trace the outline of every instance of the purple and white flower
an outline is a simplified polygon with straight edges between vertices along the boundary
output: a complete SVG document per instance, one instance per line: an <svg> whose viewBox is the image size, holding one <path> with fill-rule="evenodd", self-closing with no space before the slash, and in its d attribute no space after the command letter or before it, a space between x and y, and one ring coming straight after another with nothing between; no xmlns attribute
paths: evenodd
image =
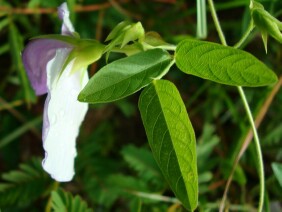
<svg viewBox="0 0 282 212"><path fill-rule="evenodd" d="M87 66L84 62L82 66L77 65L77 58L73 57L73 59L69 57L74 50L75 46L70 43L59 40L46 38L38 38L30 41L24 50L22 56L23 62L32 86L38 96L47 93L47 97L45 102L43 120L43 145L45 152L45 157L42 163L44 170L50 174L53 179L61 182L70 181L74 175L74 160L76 156L76 139L79 133L79 129L88 108L88 104L76 101L79 93L88 81ZM61 34L68 36L75 37L75 32L69 17L69 12L66 3L63 3L58 9L59 18L63 21ZM70 59L67 65L63 65Z"/></svg>

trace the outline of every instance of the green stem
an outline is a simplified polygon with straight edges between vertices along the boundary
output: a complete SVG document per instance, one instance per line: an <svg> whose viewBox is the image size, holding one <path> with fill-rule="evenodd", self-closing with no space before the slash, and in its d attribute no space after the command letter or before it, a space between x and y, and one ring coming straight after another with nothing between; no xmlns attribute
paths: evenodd
<svg viewBox="0 0 282 212"><path fill-rule="evenodd" d="M242 88L243 87L237 86L238 90L244 105L247 115L253 131L256 150L258 158L259 173L260 181L260 197L258 211L261 212L263 208L264 194L265 189L264 170L262 155L259 139L258 135L253 118L252 114L249 107L245 94ZM217 17L216 11L214 5L213 0L208 0L208 1L210 8L212 17L214 22L222 44L226 46L227 46L227 43L223 32L221 28L220 23ZM238 42L243 43L244 41L247 37L248 33L243 36L243 38ZM223 204L221 204L220 211L223 211L224 205L225 200L223 198Z"/></svg>
<svg viewBox="0 0 282 212"><path fill-rule="evenodd" d="M216 10L214 6L213 0L208 0L209 5L212 17L214 21L215 26L219 36L220 40L223 45L227 46L227 43L223 32L221 28L219 20L217 16Z"/></svg>
<svg viewBox="0 0 282 212"><path fill-rule="evenodd" d="M51 194L50 194L47 204L45 208L45 212L51 212L52 208L52 198ZM52 186L52 190L50 191L54 191L58 189L59 185L59 183L55 181L53 185Z"/></svg>
<svg viewBox="0 0 282 212"><path fill-rule="evenodd" d="M265 188L264 169L263 162L262 153L258 135L256 128L251 111L250 110L249 105L246 98L245 94L241 86L238 86L238 90L239 92L245 108L251 127L253 131L254 138L255 144L258 159L259 171L258 169L260 180L260 197L258 211L262 211L263 209L263 205Z"/></svg>
<svg viewBox="0 0 282 212"><path fill-rule="evenodd" d="M165 196L160 195L156 194L146 193L145 192L133 191L128 190L127 192L128 192L139 197L148 199L160 201L172 203L180 203L178 199L176 198Z"/></svg>
<svg viewBox="0 0 282 212"><path fill-rule="evenodd" d="M247 39L254 28L253 22L251 21L246 31L242 37L234 46L234 48L238 48L242 47L242 45Z"/></svg>

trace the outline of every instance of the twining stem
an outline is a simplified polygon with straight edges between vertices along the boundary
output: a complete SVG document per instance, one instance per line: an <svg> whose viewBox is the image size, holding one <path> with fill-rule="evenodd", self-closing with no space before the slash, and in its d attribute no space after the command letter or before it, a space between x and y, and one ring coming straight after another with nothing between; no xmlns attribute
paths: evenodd
<svg viewBox="0 0 282 212"><path fill-rule="evenodd" d="M250 123L253 131L255 144L258 160L259 171L260 183L260 197L258 211L262 211L263 207L264 195L265 188L264 171L262 155L259 139L255 124L253 118L251 111L244 92L241 86L237 86L238 90L244 106ZM212 17L214 22L222 44L226 46L227 46L227 43L223 32L221 28L220 23L218 19L214 5L213 0L208 0L208 1L210 8ZM226 195L224 195L220 208L221 212L224 210L224 206ZM240 41L240 43L243 43L247 37L247 33ZM251 28L250 26L250 32L252 29Z"/></svg>
<svg viewBox="0 0 282 212"><path fill-rule="evenodd" d="M247 39L254 28L254 25L252 21L249 23L249 25L246 31L239 41L234 45L234 48L238 48L242 47L243 44Z"/></svg>
<svg viewBox="0 0 282 212"><path fill-rule="evenodd" d="M209 5L212 17L217 31L221 42L223 45L227 46L227 43L223 32L221 28L220 23L217 16L216 10L214 6L213 0L208 0Z"/></svg>
<svg viewBox="0 0 282 212"><path fill-rule="evenodd" d="M239 92L245 108L247 114L252 128L254 137L255 145L257 153L258 160L259 170L258 170L260 178L260 197L258 211L262 211L263 207L264 195L265 188L264 171L263 160L262 155L261 148L258 135L253 117L248 104L246 97L242 88L242 87L239 86L238 89Z"/></svg>
<svg viewBox="0 0 282 212"><path fill-rule="evenodd" d="M222 204L221 202L222 207L224 207L224 203L234 174L236 166L238 165L240 159L249 145L253 137L253 133L252 129L250 129L247 134L245 138L242 146L235 160L233 165L232 170L226 184L223 197L222 200ZM266 99L263 105L257 115L255 120L255 124L256 128L258 128L262 121L265 116L265 115L273 100L273 99L278 92L282 85L282 76L280 76L278 83L275 85Z"/></svg>

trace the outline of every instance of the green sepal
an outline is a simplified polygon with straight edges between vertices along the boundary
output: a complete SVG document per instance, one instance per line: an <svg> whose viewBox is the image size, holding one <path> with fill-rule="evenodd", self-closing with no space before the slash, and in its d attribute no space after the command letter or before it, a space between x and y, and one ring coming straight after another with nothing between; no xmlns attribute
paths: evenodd
<svg viewBox="0 0 282 212"><path fill-rule="evenodd" d="M115 48L119 48L121 49L130 42L134 42L137 41L140 43L143 41L145 32L143 27L141 23L140 22L134 23L126 22L122 22L116 26L108 36L105 41L110 41L110 43L106 46L105 51L109 53L111 51Z"/></svg>
<svg viewBox="0 0 282 212"><path fill-rule="evenodd" d="M105 48L105 46L96 40L78 40L78 45L74 47L70 53L65 61L61 71L62 72L72 60L74 60L71 72L72 73L81 69L82 68L86 67L91 64L98 60L102 55Z"/></svg>
<svg viewBox="0 0 282 212"><path fill-rule="evenodd" d="M169 49L173 49L175 46L164 41L162 37L156 32L152 31L150 31L145 34L145 37L142 44L144 47L144 49L161 48Z"/></svg>
<svg viewBox="0 0 282 212"><path fill-rule="evenodd" d="M43 35L34 37L31 39L45 39L56 40L64 42L72 45L75 46L79 45L79 43L81 39L78 39L80 38L65 35L55 34L52 34L48 35Z"/></svg>
<svg viewBox="0 0 282 212"><path fill-rule="evenodd" d="M144 29L141 23L142 22L138 22L134 24L133 24L125 31L123 39L121 46L121 48L122 48L131 41L139 40L137 41L141 42L144 38L145 31Z"/></svg>
<svg viewBox="0 0 282 212"><path fill-rule="evenodd" d="M282 23L268 12L264 9L263 5L257 2L253 1L251 1L250 8L253 22L257 28L261 31L262 35L262 37L266 51L267 53L267 40L268 34L278 41L278 42L282 43L282 32L281 34L282 27Z"/></svg>
<svg viewBox="0 0 282 212"><path fill-rule="evenodd" d="M130 26L131 23L127 21L122 21L124 22L121 22L110 32L105 41L107 42L108 41L112 40L120 35L123 30L125 30L125 28Z"/></svg>

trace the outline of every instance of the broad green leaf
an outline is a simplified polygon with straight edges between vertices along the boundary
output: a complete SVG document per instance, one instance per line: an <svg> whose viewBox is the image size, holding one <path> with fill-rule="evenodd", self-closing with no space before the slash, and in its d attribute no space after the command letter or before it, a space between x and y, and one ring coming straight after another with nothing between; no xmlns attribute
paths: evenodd
<svg viewBox="0 0 282 212"><path fill-rule="evenodd" d="M136 92L150 83L153 79L161 76L167 69L171 63L172 59L169 53L163 50L159 49L153 49L155 50L150 50L133 55L113 62L105 66L94 75L78 96L78 100L81 101L91 103L101 103L114 101L123 98L132 94Z"/></svg>
<svg viewBox="0 0 282 212"><path fill-rule="evenodd" d="M156 80L142 92L139 101L139 108L150 146L156 161L162 171L163 174L176 196L183 204L186 208L193 211L197 207L198 197L198 184L196 146L194 131L187 114L185 106L177 89L171 82L163 80Z"/></svg>
<svg viewBox="0 0 282 212"><path fill-rule="evenodd" d="M272 164L272 168L277 179L281 187L282 187L282 164L280 163L272 163L271 166Z"/></svg>
<svg viewBox="0 0 282 212"><path fill-rule="evenodd" d="M209 42L188 39L179 43L176 50L176 64L181 71L193 75L219 83L236 86L249 86L251 87L262 86L275 83L277 80L277 76L265 65L252 55L244 51L229 47Z"/></svg>

